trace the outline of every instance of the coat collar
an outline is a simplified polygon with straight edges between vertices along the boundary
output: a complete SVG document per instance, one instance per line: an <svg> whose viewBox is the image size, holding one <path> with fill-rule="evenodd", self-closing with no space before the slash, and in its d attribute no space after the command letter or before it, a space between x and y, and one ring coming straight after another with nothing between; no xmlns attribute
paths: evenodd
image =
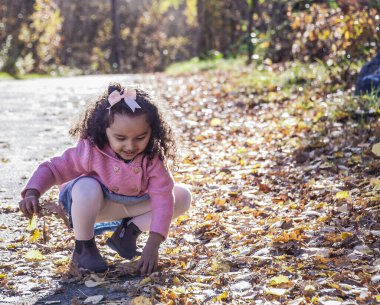
<svg viewBox="0 0 380 305"><path fill-rule="evenodd" d="M108 144L106 144L106 146L102 149L95 145L96 149L101 153L106 156L113 159L118 162L122 162L126 164L134 167L139 166L141 166L142 159L144 154L142 153L136 156L131 162L127 163L122 160L119 158L118 158L116 154Z"/></svg>

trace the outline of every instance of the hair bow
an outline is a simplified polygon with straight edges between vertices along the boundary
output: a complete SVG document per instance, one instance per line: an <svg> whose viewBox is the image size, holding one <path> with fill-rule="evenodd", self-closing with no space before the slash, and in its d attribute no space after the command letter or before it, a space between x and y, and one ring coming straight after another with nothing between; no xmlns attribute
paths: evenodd
<svg viewBox="0 0 380 305"><path fill-rule="evenodd" d="M135 89L126 89L121 92L117 91L119 90L114 90L108 97L108 101L110 105L111 106L106 109L110 110L112 106L124 99L124 101L130 108L134 113L136 108L141 108L136 101L137 94Z"/></svg>

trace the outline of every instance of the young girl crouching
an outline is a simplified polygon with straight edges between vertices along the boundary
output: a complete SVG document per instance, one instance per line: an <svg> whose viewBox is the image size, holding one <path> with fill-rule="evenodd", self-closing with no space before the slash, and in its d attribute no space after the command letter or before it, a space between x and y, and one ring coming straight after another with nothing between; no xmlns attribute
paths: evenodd
<svg viewBox="0 0 380 305"><path fill-rule="evenodd" d="M94 235L107 230L115 230L113 234L107 241L107 245L122 257L127 259L142 254L137 266L143 274L149 274L157 270L159 246L167 237L171 221L188 210L191 202L191 193L185 186L174 183L173 178L168 168L167 160L175 161L175 153L173 137L171 130L152 101L151 97L143 90L123 88L120 84L111 84L105 94L88 108L82 120L69 133L80 138L77 145L68 149L61 155L42 163L36 170L21 193L20 210L29 218L39 213L39 197L54 185L62 185L59 198L68 214L75 236L75 248L73 252L72 261L79 267L95 272L103 272L107 270L107 264L101 255L95 243ZM142 231L149 231L149 236L142 253L137 252L136 241Z"/></svg>

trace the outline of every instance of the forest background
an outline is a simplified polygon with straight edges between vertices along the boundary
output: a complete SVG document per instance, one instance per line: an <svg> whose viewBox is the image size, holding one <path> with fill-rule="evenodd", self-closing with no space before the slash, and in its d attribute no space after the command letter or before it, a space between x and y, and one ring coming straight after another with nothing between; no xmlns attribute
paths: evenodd
<svg viewBox="0 0 380 305"><path fill-rule="evenodd" d="M242 0L151 0L133 1L129 0L91 1L56 0L1 0L0 5L0 70L15 77L33 73L55 75L153 72L165 70L171 63L193 59L193 63L203 59L235 58L241 56L248 58L247 62L259 65L293 61L306 62L318 61L330 69L336 69L333 81L344 81L350 87L361 63L373 56L379 48L380 42L379 2L373 0L321 1L299 0L284 1Z"/></svg>

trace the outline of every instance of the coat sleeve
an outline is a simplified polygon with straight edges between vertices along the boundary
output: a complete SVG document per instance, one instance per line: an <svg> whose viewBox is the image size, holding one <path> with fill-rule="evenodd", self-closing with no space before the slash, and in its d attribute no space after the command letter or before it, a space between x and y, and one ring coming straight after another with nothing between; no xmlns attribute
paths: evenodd
<svg viewBox="0 0 380 305"><path fill-rule="evenodd" d="M91 143L87 140L80 140L76 146L68 149L60 156L54 157L49 160L42 163L38 167L34 172L21 193L22 198L24 198L25 194L28 189L37 189L41 195L43 194L54 185L60 185L77 177L90 172L89 163L90 165Z"/></svg>
<svg viewBox="0 0 380 305"><path fill-rule="evenodd" d="M168 234L171 221L173 216L174 200L173 187L174 189L174 181L172 176L169 171L165 168L164 163L156 156L152 161L151 165L148 168L148 193L151 199L152 219L150 229L151 232L155 232L161 234L166 239Z"/></svg>

